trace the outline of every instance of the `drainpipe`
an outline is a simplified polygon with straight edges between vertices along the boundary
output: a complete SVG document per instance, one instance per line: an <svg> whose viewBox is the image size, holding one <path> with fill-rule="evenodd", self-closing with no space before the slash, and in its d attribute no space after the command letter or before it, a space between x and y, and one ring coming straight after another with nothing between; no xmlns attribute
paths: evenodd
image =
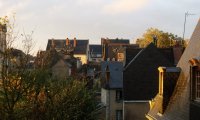
<svg viewBox="0 0 200 120"><path fill-rule="evenodd" d="M108 120L110 120L110 112L111 114L110 109L110 105L111 107L110 102L110 89L109 91L109 95L108 99L109 97L108 101L109 99L108 111L109 115L108 113Z"/></svg>
<svg viewBox="0 0 200 120"><path fill-rule="evenodd" d="M123 109L122 113L123 111L123 120L125 120L125 117L124 113L125 115L124 109L125 111L124 104L124 99L122 105L122 111Z"/></svg>

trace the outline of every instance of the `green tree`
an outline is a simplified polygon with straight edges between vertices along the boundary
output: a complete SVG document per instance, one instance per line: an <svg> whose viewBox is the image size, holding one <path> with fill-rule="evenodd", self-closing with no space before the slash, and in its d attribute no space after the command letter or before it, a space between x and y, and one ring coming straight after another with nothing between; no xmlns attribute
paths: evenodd
<svg viewBox="0 0 200 120"><path fill-rule="evenodd" d="M26 101L30 104L26 107L28 112L26 114L26 118L36 120L34 119L41 120L46 119L51 120L56 119L77 120L81 119L86 120L92 120L96 118L96 114L95 112L97 105L95 97L95 91L90 89L87 89L85 81L72 78L70 78L63 80L59 80L51 77L48 70L40 69L42 70L37 70L35 71L35 75L34 84L30 91L29 98L28 96Z"/></svg>
<svg viewBox="0 0 200 120"><path fill-rule="evenodd" d="M152 42L153 42L153 37L156 37L157 39L157 47L162 48L167 48L176 44L181 44L182 40L182 38L178 37L178 36L171 33L165 32L160 30L156 28L149 28L143 35L141 38L137 39L136 43L140 45L140 47L144 48L145 47Z"/></svg>

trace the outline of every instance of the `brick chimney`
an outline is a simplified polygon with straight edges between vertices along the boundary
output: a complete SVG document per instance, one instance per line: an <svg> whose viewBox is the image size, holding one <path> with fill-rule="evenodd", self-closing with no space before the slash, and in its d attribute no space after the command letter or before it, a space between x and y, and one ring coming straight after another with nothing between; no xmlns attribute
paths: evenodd
<svg viewBox="0 0 200 120"><path fill-rule="evenodd" d="M78 46L77 45L77 41L75 36L74 41L74 47Z"/></svg>
<svg viewBox="0 0 200 120"><path fill-rule="evenodd" d="M70 43L69 39L67 37L66 39L66 45L67 47Z"/></svg>

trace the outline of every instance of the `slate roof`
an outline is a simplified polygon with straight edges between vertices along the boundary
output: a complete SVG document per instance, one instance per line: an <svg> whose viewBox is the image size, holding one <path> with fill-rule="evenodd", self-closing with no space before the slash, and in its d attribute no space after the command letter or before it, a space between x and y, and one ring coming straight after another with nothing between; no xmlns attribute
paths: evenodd
<svg viewBox="0 0 200 120"><path fill-rule="evenodd" d="M141 48L131 48L127 47L126 50L126 65L124 66L129 65L127 64L131 62L130 61L143 49Z"/></svg>
<svg viewBox="0 0 200 120"><path fill-rule="evenodd" d="M81 40L77 39L76 42L77 40L77 44L74 50L74 54L87 54L87 47L89 43L89 40ZM55 48L60 48L60 49L65 47L66 45L66 40L64 39L53 39L54 41L55 46L56 44ZM47 45L46 50L50 50L51 47L52 39L49 39ZM70 40L70 44L73 46L74 41L71 39Z"/></svg>
<svg viewBox="0 0 200 120"><path fill-rule="evenodd" d="M188 62L189 59L195 58L200 56L200 39L199 41L200 35L200 19L191 37L187 47L186 48L180 60L179 61L177 66L181 68L181 72L179 77L177 81L177 84L173 92L173 94L172 96L165 112L162 116L158 115L158 113L153 111L149 111L150 114L151 112L151 117L156 119L163 120L189 120L189 102L190 104L189 94L190 86L189 81L190 65ZM157 108L160 104L159 105L159 100L155 100L155 108ZM151 109L154 110L156 109Z"/></svg>
<svg viewBox="0 0 200 120"><path fill-rule="evenodd" d="M172 46L171 48L158 48L158 49L166 59L167 59L172 63L174 63L174 54Z"/></svg>
<svg viewBox="0 0 200 120"><path fill-rule="evenodd" d="M129 39L117 39L119 38L113 39L106 39L102 38L101 40L101 44L102 43L105 41L110 44L130 44L130 43Z"/></svg>
<svg viewBox="0 0 200 120"><path fill-rule="evenodd" d="M123 63L115 61L103 61L105 62L101 62L101 75L104 80L105 78L106 72L106 68L108 67L110 74L110 78L108 83L105 83L108 85L108 89L112 89L121 88L123 87Z"/></svg>
<svg viewBox="0 0 200 120"><path fill-rule="evenodd" d="M169 67L174 65L167 59L162 54L154 45L154 44L150 43L145 49L141 50L140 51L130 62L125 68L124 71L123 83L124 97L125 100L151 100L157 94L158 90L158 72L157 68L160 66L167 66Z"/></svg>
<svg viewBox="0 0 200 120"><path fill-rule="evenodd" d="M95 54L101 54L102 56L102 46L100 45L89 45L89 47L90 53Z"/></svg>
<svg viewBox="0 0 200 120"><path fill-rule="evenodd" d="M176 65L178 60L179 60L181 55L182 55L184 49L182 48L175 48L175 50L172 46L171 48L157 48L157 49L164 57L170 61L170 63L174 64L175 65ZM126 65L124 66L128 65L128 62L129 64L131 60L142 50L144 49L142 48L132 47L128 47L127 45L126 50Z"/></svg>

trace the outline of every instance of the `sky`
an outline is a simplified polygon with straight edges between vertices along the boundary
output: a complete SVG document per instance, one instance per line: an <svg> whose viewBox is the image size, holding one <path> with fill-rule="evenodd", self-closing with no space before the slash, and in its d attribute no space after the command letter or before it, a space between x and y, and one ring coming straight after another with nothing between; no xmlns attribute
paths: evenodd
<svg viewBox="0 0 200 120"><path fill-rule="evenodd" d="M137 38L141 37L146 30L151 27L159 29L166 32L170 32L177 35L181 37L183 36L184 22L185 13L188 12L196 15L191 15L187 16L185 30L185 38L190 38L195 27L199 19L200 15L200 0L0 0L0 16L7 16L11 18L14 12L16 20L15 25L15 30L19 33L23 33L29 34L33 31L32 37L35 42L35 46L33 50L35 52L38 50L46 50L47 41L52 38L57 39L73 38L75 37L78 39L89 39L91 44L100 44L100 40L102 37L107 38L119 38L130 39L132 44ZM20 48L21 43L17 43Z"/></svg>

